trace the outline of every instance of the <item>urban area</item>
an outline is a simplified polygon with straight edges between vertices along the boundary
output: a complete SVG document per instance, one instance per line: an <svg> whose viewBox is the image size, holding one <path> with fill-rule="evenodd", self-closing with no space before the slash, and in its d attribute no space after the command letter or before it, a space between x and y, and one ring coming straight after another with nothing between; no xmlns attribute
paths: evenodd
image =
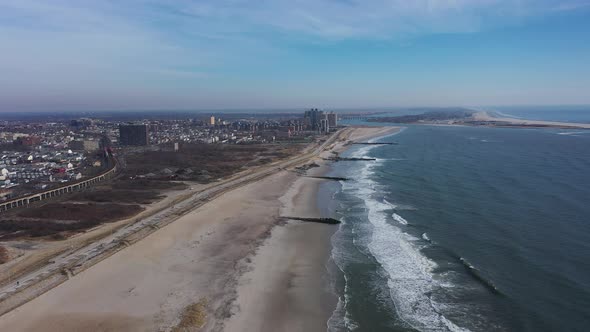
<svg viewBox="0 0 590 332"><path fill-rule="evenodd" d="M81 118L50 122L4 121L0 123L0 203L12 202L17 198L84 181L110 169L116 162L112 157L151 150L156 151L164 148L177 149L184 144L228 144L247 145L298 142L306 142L336 129L338 125L338 115L333 112L327 112L314 108L299 114L260 114L247 116L240 114L219 114L193 117L184 119L156 119L136 121L115 121L98 118ZM0 210L6 210L29 201L0 205ZM161 171L168 175L179 170L165 168Z"/></svg>

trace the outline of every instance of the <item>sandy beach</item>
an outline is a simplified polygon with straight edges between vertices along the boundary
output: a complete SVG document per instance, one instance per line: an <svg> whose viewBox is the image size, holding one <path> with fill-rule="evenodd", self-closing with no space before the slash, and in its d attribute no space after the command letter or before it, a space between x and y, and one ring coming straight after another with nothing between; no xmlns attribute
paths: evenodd
<svg viewBox="0 0 590 332"><path fill-rule="evenodd" d="M586 123L561 122L553 121L530 120L505 117L499 117L491 116L487 111L476 112L473 116L474 120L480 121L497 122L504 122L514 126L545 126L554 127L569 128L590 129L590 124Z"/></svg>
<svg viewBox="0 0 590 332"><path fill-rule="evenodd" d="M338 226L313 223L305 223L297 221L289 221L274 228L270 238L261 246L253 260L252 268L240 278L238 287L237 310L225 323L225 331L327 331L327 322L336 306L338 298L331 289L327 268L331 251L330 238L336 230ZM323 180L306 177L299 177L281 199L282 203L281 215L303 217L331 217L321 214L318 204L318 187ZM371 128L356 128L347 135L347 140L359 142L396 132L400 128L388 127L375 127ZM321 167L312 169L307 174L311 176L320 176L329 171L329 163L323 160L315 160ZM333 147L332 151L341 152L347 148L341 142ZM322 157L329 157L330 152L326 152Z"/></svg>
<svg viewBox="0 0 590 332"><path fill-rule="evenodd" d="M0 317L0 331L165 331L169 330L248 331L323 331L336 303L326 278L326 265L330 252L329 238L338 226L290 220L284 216L319 217L316 191L322 180L303 177L289 168L229 192L190 212L142 240L95 265L28 303ZM347 141L364 141L396 131L395 127L365 127L346 130L342 137L330 150L342 151ZM327 171L329 166L322 158L332 153L326 150L316 161L320 166L309 171L308 175L319 175Z"/></svg>

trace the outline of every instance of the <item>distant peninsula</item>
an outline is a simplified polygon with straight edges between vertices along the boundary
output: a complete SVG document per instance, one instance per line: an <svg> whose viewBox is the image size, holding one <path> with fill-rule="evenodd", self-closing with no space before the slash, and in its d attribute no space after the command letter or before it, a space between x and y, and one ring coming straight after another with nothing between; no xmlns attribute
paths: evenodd
<svg viewBox="0 0 590 332"><path fill-rule="evenodd" d="M373 117L366 120L372 122L401 123L434 123L442 121L446 122L451 121L469 118L475 114L475 111L467 109L459 108L445 109L440 109L429 111L419 114L395 116L391 117Z"/></svg>
<svg viewBox="0 0 590 332"><path fill-rule="evenodd" d="M448 125L479 126L494 127L531 128L550 128L573 129L590 129L590 123L576 123L519 119L500 116L494 112L472 110L465 108L446 108L440 109L427 110L420 114L405 115L388 117L371 117L366 120L370 122L407 124Z"/></svg>

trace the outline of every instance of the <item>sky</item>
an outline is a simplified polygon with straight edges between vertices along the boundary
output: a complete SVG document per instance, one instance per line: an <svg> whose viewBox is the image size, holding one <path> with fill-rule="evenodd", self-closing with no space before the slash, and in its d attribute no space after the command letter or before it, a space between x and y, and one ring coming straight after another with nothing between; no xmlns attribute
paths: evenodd
<svg viewBox="0 0 590 332"><path fill-rule="evenodd" d="M47 111L239 109L303 108L312 107L331 108L448 106L590 104L590 0L255 0L0 0L0 112Z"/></svg>

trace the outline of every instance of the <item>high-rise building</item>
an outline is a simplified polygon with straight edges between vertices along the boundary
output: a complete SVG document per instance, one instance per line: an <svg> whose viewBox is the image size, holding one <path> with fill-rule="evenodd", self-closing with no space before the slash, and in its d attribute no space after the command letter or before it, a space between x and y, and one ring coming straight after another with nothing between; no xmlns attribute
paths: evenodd
<svg viewBox="0 0 590 332"><path fill-rule="evenodd" d="M212 126L215 126L216 122L215 120L215 116L211 116L210 118L210 122L208 123Z"/></svg>
<svg viewBox="0 0 590 332"><path fill-rule="evenodd" d="M304 113L304 117L307 123L311 126L311 130L319 130L321 129L321 125L320 121L324 118L324 112L319 110L316 107L315 109L311 109L307 111Z"/></svg>
<svg viewBox="0 0 590 332"><path fill-rule="evenodd" d="M119 126L120 136L120 145L133 146L143 146L149 144L148 130L148 126L145 124L126 124Z"/></svg>
<svg viewBox="0 0 590 332"><path fill-rule="evenodd" d="M329 129L337 127L337 114L333 112L326 113L315 108L304 112L304 122L311 130L318 131L327 133L331 130Z"/></svg>
<svg viewBox="0 0 590 332"><path fill-rule="evenodd" d="M331 112L327 114L328 123L331 129L337 127L338 118L337 120L337 114L333 112Z"/></svg>
<svg viewBox="0 0 590 332"><path fill-rule="evenodd" d="M328 122L327 115L323 115L325 116L320 120L320 124L319 131L322 132L327 133L330 131L330 127Z"/></svg>

